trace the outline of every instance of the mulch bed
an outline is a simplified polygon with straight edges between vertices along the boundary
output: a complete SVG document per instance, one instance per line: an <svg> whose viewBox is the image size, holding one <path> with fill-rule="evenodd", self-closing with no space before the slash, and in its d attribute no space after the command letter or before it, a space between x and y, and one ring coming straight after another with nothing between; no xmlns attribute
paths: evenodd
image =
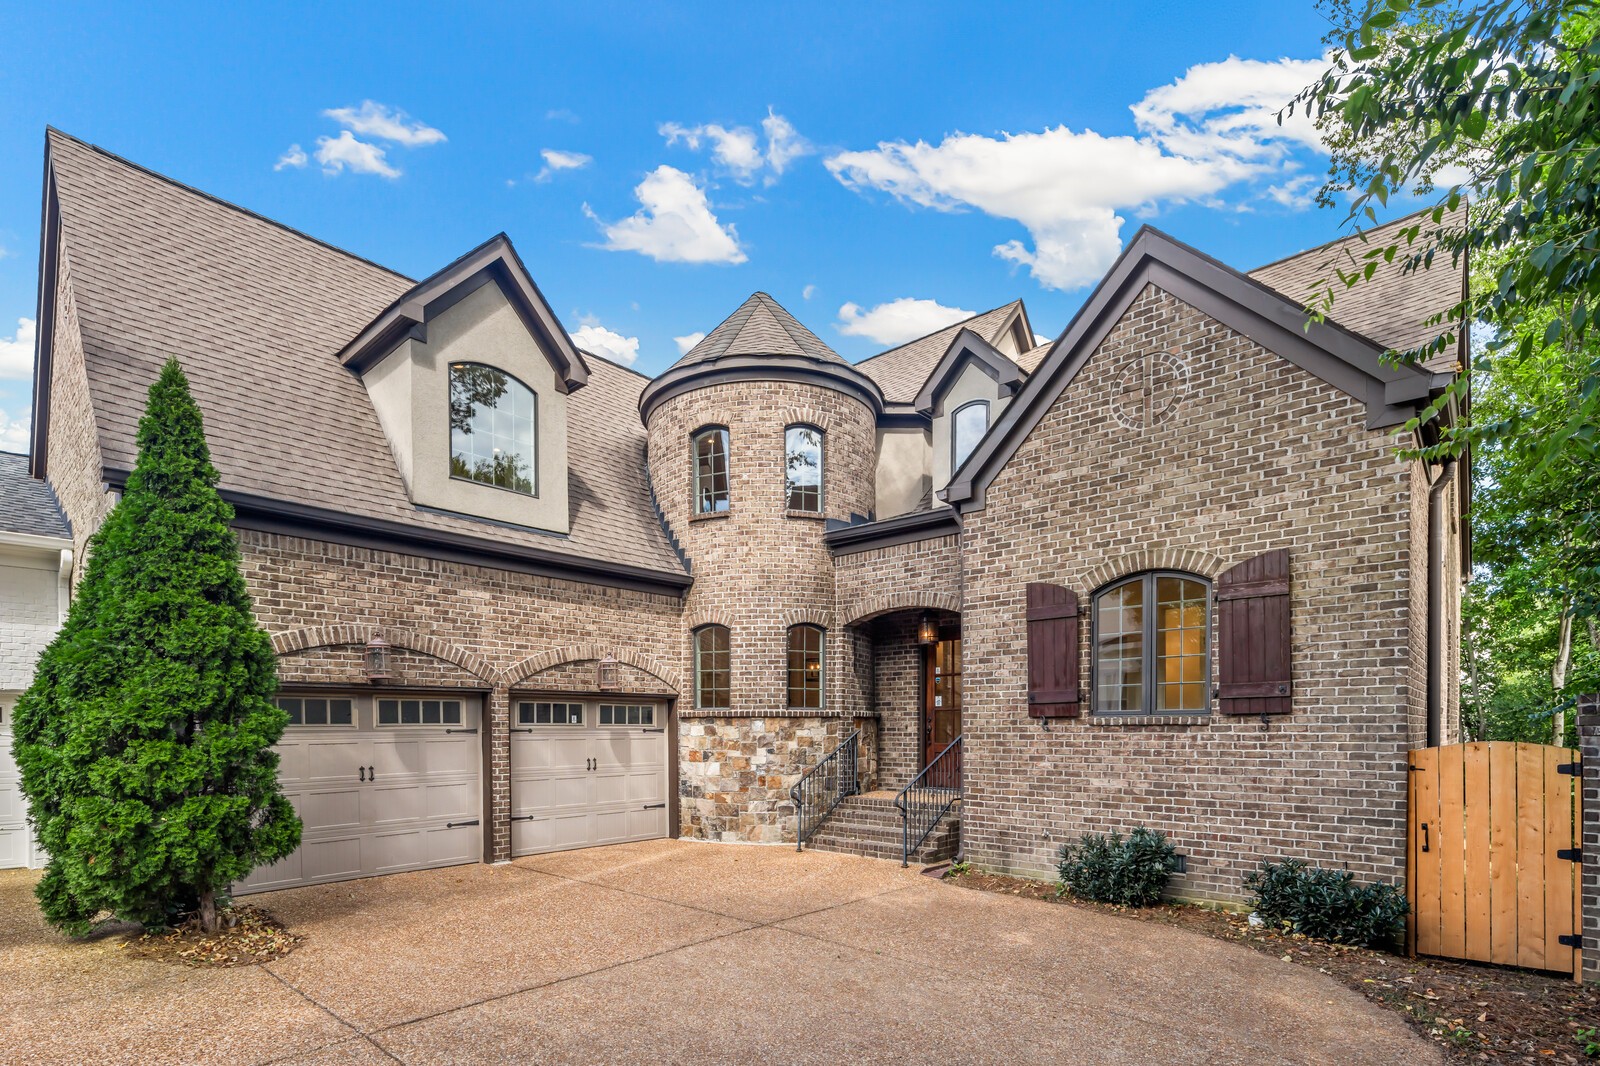
<svg viewBox="0 0 1600 1066"><path fill-rule="evenodd" d="M291 953L298 945L301 938L289 932L269 913L257 907L244 905L222 912L223 927L215 934L207 935L201 929L197 917L192 917L173 929L129 934L120 946L128 956L194 967L228 967L254 965L272 961Z"/></svg>
<svg viewBox="0 0 1600 1066"><path fill-rule="evenodd" d="M945 873L945 880L962 887L1044 901L1161 924L1177 926L1318 969L1379 1004L1402 1013L1412 1026L1446 1048L1451 1061L1466 1063L1576 1063L1600 1060L1600 986L1576 984L1568 977L1440 959L1409 958L1251 927L1244 915L1173 903L1138 910L1058 897L1055 884L970 871Z"/></svg>

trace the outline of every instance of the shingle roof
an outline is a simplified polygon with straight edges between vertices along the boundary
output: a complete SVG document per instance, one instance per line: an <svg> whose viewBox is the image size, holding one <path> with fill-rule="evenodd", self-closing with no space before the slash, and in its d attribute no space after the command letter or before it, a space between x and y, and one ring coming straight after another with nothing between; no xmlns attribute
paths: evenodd
<svg viewBox="0 0 1600 1066"><path fill-rule="evenodd" d="M569 397L571 529L565 537L419 509L412 505L365 388L335 354L414 283L410 279L128 162L53 130L47 143L56 183L63 245L71 274L103 459L109 467L131 469L135 455L134 436L147 388L169 355L181 360L206 420L208 441L225 489L324 510L334 494L341 512L510 546L682 575L684 568L659 525L645 478L645 436L635 411L642 378L597 360L591 383Z"/></svg>
<svg viewBox="0 0 1600 1066"><path fill-rule="evenodd" d="M889 403L912 403L928 376L938 364L961 329L970 328L990 344L996 344L1003 329L1021 300L1013 302L977 315L859 362L855 366L876 383Z"/></svg>
<svg viewBox="0 0 1600 1066"><path fill-rule="evenodd" d="M0 531L50 537L71 538L70 527L50 486L30 475L28 456L0 452Z"/></svg>
<svg viewBox="0 0 1600 1066"><path fill-rule="evenodd" d="M756 292L672 366L681 367L735 355L774 355L797 356L847 365L846 361L764 292Z"/></svg>
<svg viewBox="0 0 1600 1066"><path fill-rule="evenodd" d="M1459 265L1452 266L1447 256L1436 258L1429 270L1402 274L1400 266L1406 246L1390 265L1380 260L1374 278L1346 290L1334 272L1342 268L1347 274L1366 266L1365 253L1395 240L1399 229L1417 223L1417 214L1368 230L1366 243L1354 234L1250 271L1249 276L1301 304L1321 295L1322 282L1331 281L1335 294L1327 318L1378 344L1402 351L1417 347L1436 337L1441 327L1424 325L1429 317L1451 308L1463 295L1463 271ZM1446 369L1456 361L1452 351L1429 361L1428 367ZM1454 215L1445 216L1445 227L1464 223L1465 205ZM1422 240L1433 227L1430 221L1423 221Z"/></svg>

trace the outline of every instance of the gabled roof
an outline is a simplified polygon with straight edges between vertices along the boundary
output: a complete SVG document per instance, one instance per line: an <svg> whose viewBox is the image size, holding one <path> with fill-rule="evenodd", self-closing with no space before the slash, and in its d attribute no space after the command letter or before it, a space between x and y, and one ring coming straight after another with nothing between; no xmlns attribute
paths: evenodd
<svg viewBox="0 0 1600 1066"><path fill-rule="evenodd" d="M36 369L36 463L44 460L52 343L48 333L58 275L68 271L106 479L113 482L134 465L136 428L149 385L168 356L180 359L205 418L208 442L224 491L244 521L314 527L330 539L360 537L404 550L593 580L680 587L689 580L655 513L645 474L645 435L634 413L643 379L591 358L589 384L568 399L570 531L566 536L413 506L365 388L338 357L355 337L418 286L415 281L52 130L47 136L45 258L41 288L40 365ZM59 233L59 259L49 234Z"/></svg>
<svg viewBox="0 0 1600 1066"><path fill-rule="evenodd" d="M961 367L969 363L974 363L998 383L1003 396L1015 393L1025 376L1021 367L969 327L960 327L944 355L929 375L913 402L919 413L932 414L939 396Z"/></svg>
<svg viewBox="0 0 1600 1066"><path fill-rule="evenodd" d="M1401 241L1401 253L1389 264L1378 258L1375 276L1347 290L1338 279L1337 269L1353 275L1368 264L1367 253L1399 240L1399 230L1423 222L1418 247L1424 247L1429 232L1435 228L1428 209L1366 231L1365 240L1355 234L1251 270L1249 276L1301 304L1322 298L1324 283L1333 285L1333 302L1326 316L1348 329L1386 347L1400 351L1417 348L1434 339L1443 329L1425 324L1428 318L1450 308L1465 296L1466 271L1450 269L1448 263L1436 263L1430 270L1401 273L1407 247ZM1428 361L1429 369L1447 370L1459 360L1459 352L1446 352ZM1446 214L1440 224L1447 229L1465 225L1467 209L1464 203L1454 214Z"/></svg>
<svg viewBox="0 0 1600 1066"><path fill-rule="evenodd" d="M586 384L589 368L528 273L506 234L498 234L403 293L339 351L338 360L358 374L390 352L407 334L425 341L427 322L487 282L498 285L533 336L569 392Z"/></svg>
<svg viewBox="0 0 1600 1066"><path fill-rule="evenodd" d="M21 534L27 536L70 540L72 531L53 491L47 483L29 475L29 456L0 452L0 534Z"/></svg>
<svg viewBox="0 0 1600 1066"><path fill-rule="evenodd" d="M857 368L877 383L889 404L911 404L939 361L947 352L957 333L963 329L969 329L991 345L996 345L1018 316L1022 316L1026 328L1025 309L1021 300L1015 300L856 363Z"/></svg>
<svg viewBox="0 0 1600 1066"><path fill-rule="evenodd" d="M983 508L985 490L1147 285L1155 285L1367 405L1369 429L1397 425L1411 417L1430 392L1448 379L1421 368L1397 367L1384 362L1385 347L1330 321L1308 323L1303 305L1149 226L1141 228L1011 403L945 489L944 498L963 512Z"/></svg>
<svg viewBox="0 0 1600 1066"><path fill-rule="evenodd" d="M765 292L756 292L680 359L646 386L639 400L640 418L647 424L658 404L690 390L728 382L786 380L819 384L857 397L877 415L883 411L884 399L876 384L837 354Z"/></svg>
<svg viewBox="0 0 1600 1066"><path fill-rule="evenodd" d="M794 356L848 365L845 360L766 293L757 291L746 299L740 306L672 366L679 367L740 355L755 356Z"/></svg>

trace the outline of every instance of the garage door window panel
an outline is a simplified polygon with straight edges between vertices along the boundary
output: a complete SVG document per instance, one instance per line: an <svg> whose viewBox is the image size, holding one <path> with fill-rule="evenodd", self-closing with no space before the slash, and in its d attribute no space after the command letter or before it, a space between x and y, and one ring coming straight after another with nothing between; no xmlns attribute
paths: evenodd
<svg viewBox="0 0 1600 1066"><path fill-rule="evenodd" d="M382 726L434 725L458 726L462 724L462 702L458 700L416 699L379 699L377 703L377 725Z"/></svg>
<svg viewBox="0 0 1600 1066"><path fill-rule="evenodd" d="M518 720L520 725L582 726L584 722L584 705L580 703L536 701L520 703L518 709Z"/></svg>
<svg viewBox="0 0 1600 1066"><path fill-rule="evenodd" d="M354 709L352 700L336 698L281 697L276 700L277 706L288 714L290 726L338 726L349 727L354 725Z"/></svg>
<svg viewBox="0 0 1600 1066"><path fill-rule="evenodd" d="M651 727L655 725L655 707L648 705L624 705L602 704L599 709L599 724L603 726L638 726Z"/></svg>

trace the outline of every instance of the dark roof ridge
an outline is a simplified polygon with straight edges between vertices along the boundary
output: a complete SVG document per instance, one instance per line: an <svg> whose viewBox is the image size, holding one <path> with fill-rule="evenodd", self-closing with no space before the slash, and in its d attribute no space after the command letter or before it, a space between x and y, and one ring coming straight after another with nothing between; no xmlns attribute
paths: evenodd
<svg viewBox="0 0 1600 1066"><path fill-rule="evenodd" d="M49 135L53 133L76 144L189 193L203 198L243 215L266 223L343 256L383 271L408 282L417 280L399 271L307 233L290 225L188 184L170 176L138 163L102 147L47 124L46 151L49 152Z"/></svg>
<svg viewBox="0 0 1600 1066"><path fill-rule="evenodd" d="M953 322L915 338L910 339L895 346L857 361L854 365L858 366L900 350L912 344L920 342L955 326L964 326L977 319L1014 305L1022 303L1022 298L1018 297L1004 304L973 314L966 318Z"/></svg>

